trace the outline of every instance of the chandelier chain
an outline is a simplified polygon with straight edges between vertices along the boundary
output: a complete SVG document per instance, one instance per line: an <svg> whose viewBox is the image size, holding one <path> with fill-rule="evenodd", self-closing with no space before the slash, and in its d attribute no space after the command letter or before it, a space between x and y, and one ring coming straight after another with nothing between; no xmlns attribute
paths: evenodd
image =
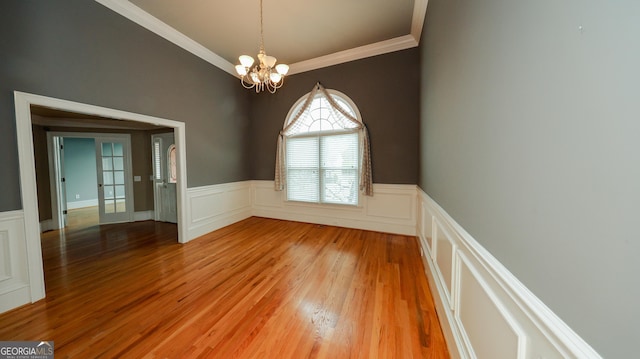
<svg viewBox="0 0 640 359"><path fill-rule="evenodd" d="M263 23L263 0L259 0L260 4L260 49L263 52L265 52L264 45Z"/></svg>

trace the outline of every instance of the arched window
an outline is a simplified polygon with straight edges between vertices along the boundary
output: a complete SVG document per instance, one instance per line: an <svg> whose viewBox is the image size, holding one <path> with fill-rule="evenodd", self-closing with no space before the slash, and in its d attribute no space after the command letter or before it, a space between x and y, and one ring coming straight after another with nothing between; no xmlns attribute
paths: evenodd
<svg viewBox="0 0 640 359"><path fill-rule="evenodd" d="M177 171L176 152L176 148L175 144L173 144L169 146L167 158L168 162L168 183L177 183Z"/></svg>
<svg viewBox="0 0 640 359"><path fill-rule="evenodd" d="M370 185L363 188L362 175L362 163L366 162L368 170L366 177L370 178L370 162L368 154L368 137L365 141L366 131L356 106L346 95L334 90L327 90L318 85L312 92L299 99L292 107L287 117L279 142L276 176L276 189L286 189L286 200L307 202L358 205L359 187L371 196ZM366 147L366 156L363 155Z"/></svg>

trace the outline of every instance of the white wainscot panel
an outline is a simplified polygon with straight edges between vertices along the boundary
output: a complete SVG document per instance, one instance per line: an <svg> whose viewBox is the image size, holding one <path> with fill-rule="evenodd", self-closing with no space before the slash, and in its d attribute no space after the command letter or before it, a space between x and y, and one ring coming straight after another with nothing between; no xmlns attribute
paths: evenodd
<svg viewBox="0 0 640 359"><path fill-rule="evenodd" d="M28 274L28 263L26 255L26 239L24 233L24 220L22 211L0 212L0 313L30 302L31 301Z"/></svg>
<svg viewBox="0 0 640 359"><path fill-rule="evenodd" d="M189 240L213 231L251 216L251 187L249 182L233 183L192 188L187 189L188 206Z"/></svg>
<svg viewBox="0 0 640 359"><path fill-rule="evenodd" d="M389 192L374 193L374 197L366 198L366 212L367 216L393 219L410 220L413 218L413 211L415 200L413 195L386 190Z"/></svg>
<svg viewBox="0 0 640 359"><path fill-rule="evenodd" d="M253 206L257 208L264 207L269 207L282 208L283 204L283 191L275 191L273 186L269 186L269 182L264 183L258 182L258 184L254 185L253 194Z"/></svg>
<svg viewBox="0 0 640 359"><path fill-rule="evenodd" d="M423 229L418 233L424 253L431 250L431 255L423 256L427 275L429 279L438 313L452 358L529 358L533 359L572 358L585 358L602 359L599 355L532 293L434 201L419 188L417 198ZM427 233L424 223L430 215L432 219L431 234L433 238L432 248L428 248Z"/></svg>
<svg viewBox="0 0 640 359"><path fill-rule="evenodd" d="M445 294L449 303L449 307L453 308L453 300L452 295L454 275L453 271L454 267L454 258L455 246L450 234L447 233L437 221L433 229L434 233L433 237L434 239L433 254L436 266L438 272L438 276L442 282L442 284L446 291Z"/></svg>
<svg viewBox="0 0 640 359"><path fill-rule="evenodd" d="M459 267L458 294L456 317L469 344L468 352L474 352L477 358L502 359L524 358L526 351L526 337L513 318L504 308L500 302L478 275L476 270L471 266L465 256L460 254L458 262Z"/></svg>
<svg viewBox="0 0 640 359"><path fill-rule="evenodd" d="M374 184L374 197L361 196L361 206L328 205L285 201L285 191L275 191L273 181L252 181L253 193L253 215L262 217L321 224L409 235L416 235L416 196L415 185L396 185Z"/></svg>
<svg viewBox="0 0 640 359"><path fill-rule="evenodd" d="M435 219L424 203L420 202L420 210L419 212L420 220L418 228L419 238L426 241L426 245L428 250L432 250L433 246L432 240L433 238L433 228Z"/></svg>

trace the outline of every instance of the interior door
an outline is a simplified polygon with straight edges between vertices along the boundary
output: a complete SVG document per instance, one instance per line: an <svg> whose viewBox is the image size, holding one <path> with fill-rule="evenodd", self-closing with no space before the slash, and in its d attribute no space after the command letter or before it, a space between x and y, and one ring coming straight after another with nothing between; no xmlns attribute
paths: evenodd
<svg viewBox="0 0 640 359"><path fill-rule="evenodd" d="M154 192L155 220L173 223L177 223L177 211L176 188L177 177L176 172L176 150L173 132L169 133L152 135L154 179Z"/></svg>
<svg viewBox="0 0 640 359"><path fill-rule="evenodd" d="M96 138L96 145L98 188L99 215L100 223L101 224L133 221L133 198L130 153L130 138Z"/></svg>

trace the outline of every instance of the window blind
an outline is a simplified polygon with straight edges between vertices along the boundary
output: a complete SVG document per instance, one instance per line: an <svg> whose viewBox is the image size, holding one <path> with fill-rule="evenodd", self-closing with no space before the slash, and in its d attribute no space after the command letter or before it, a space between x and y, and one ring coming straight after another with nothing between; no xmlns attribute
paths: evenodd
<svg viewBox="0 0 640 359"><path fill-rule="evenodd" d="M306 137L289 137L286 142L287 200L308 202L346 204L356 205L358 198L358 160L359 140L357 132L332 135L322 135Z"/></svg>
<svg viewBox="0 0 640 359"><path fill-rule="evenodd" d="M358 133L343 134L326 136L320 136L321 179L320 184L322 202L329 203L348 204L357 205L358 181Z"/></svg>
<svg viewBox="0 0 640 359"><path fill-rule="evenodd" d="M318 137L303 137L301 138L289 138L286 143L287 161L287 196L289 200L309 202L318 202L320 197L318 184L319 180L319 141Z"/></svg>
<svg viewBox="0 0 640 359"><path fill-rule="evenodd" d="M162 178L161 165L161 160L160 145L161 147L160 139L155 139L154 146L154 176L155 180L161 180Z"/></svg>

